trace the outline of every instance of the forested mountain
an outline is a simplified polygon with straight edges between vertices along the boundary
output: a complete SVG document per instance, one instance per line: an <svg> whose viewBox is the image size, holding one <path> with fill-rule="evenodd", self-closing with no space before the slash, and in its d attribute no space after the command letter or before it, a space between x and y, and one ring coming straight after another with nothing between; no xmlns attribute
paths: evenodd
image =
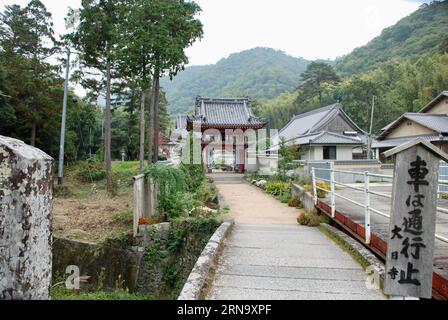
<svg viewBox="0 0 448 320"><path fill-rule="evenodd" d="M161 85L166 91L171 113L184 113L192 110L196 96L249 96L256 99L269 99L274 98L284 92L294 89L298 84L300 76L310 62L301 58L295 58L277 50L266 48L256 48L233 54L222 60L213 65L199 66L193 66L180 73L171 81L166 78L161 81Z"/></svg>
<svg viewBox="0 0 448 320"><path fill-rule="evenodd" d="M263 101L255 107L257 114L271 120L271 124L277 128L282 128L294 114L299 114L337 101L341 102L346 112L364 130L369 130L371 108L373 97L375 97L375 109L373 131L377 133L383 127L405 112L415 112L444 90L448 90L448 1L423 4L417 11L400 21L395 25L384 30L381 35L365 46L357 49L337 62L332 73L329 66L321 64L310 64L295 90L281 95L269 101Z"/></svg>
<svg viewBox="0 0 448 320"><path fill-rule="evenodd" d="M448 40L448 1L442 1L422 5L419 10L404 18L394 25L388 28L384 29L380 36L377 37L364 46L356 49L351 53L338 60L335 67L338 72L343 75L358 74L365 71L374 69L383 63L398 58L408 58L411 60L415 60L425 54L434 54L442 49L442 44L448 47L446 43Z"/></svg>

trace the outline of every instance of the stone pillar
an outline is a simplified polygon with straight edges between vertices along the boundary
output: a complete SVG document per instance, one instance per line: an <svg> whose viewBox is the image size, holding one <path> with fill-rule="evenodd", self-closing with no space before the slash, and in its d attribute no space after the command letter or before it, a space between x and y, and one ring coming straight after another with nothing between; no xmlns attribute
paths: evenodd
<svg viewBox="0 0 448 320"><path fill-rule="evenodd" d="M50 298L49 290L51 286L52 266L52 232L51 228L52 216L52 196L53 159L39 149L27 145L21 141L0 135L0 300L44 300Z"/></svg>

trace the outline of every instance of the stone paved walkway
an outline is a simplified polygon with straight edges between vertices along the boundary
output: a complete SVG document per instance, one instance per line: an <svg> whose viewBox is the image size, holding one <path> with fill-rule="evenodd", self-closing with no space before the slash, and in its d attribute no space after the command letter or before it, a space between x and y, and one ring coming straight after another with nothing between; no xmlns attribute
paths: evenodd
<svg viewBox="0 0 448 320"><path fill-rule="evenodd" d="M241 177L227 178L218 175L215 180L225 203L229 205L232 217L237 221L234 230L227 241L226 247L220 259L214 282L207 299L262 299L273 300L292 299L296 300L352 299L385 299L379 291L369 290L365 287L366 273L356 261L317 229L297 225L296 218L299 213L298 210L287 207L255 187L240 181Z"/></svg>

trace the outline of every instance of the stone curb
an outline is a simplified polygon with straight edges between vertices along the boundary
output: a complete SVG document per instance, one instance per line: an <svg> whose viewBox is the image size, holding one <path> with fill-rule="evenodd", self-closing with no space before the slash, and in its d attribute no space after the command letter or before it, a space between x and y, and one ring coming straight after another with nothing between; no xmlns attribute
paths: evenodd
<svg viewBox="0 0 448 320"><path fill-rule="evenodd" d="M360 255L365 261L369 263L369 265L373 267L375 272L377 272L379 275L382 284L384 280L384 273L385 267L383 263L372 253L356 240L347 235L343 232L327 224L323 223L320 226L324 228L342 241L349 248Z"/></svg>
<svg viewBox="0 0 448 320"><path fill-rule="evenodd" d="M226 238L230 232L234 224L233 219L222 223L220 227L215 232L202 252L191 272L177 300L199 300L207 280L210 274L212 267L216 260L219 252L223 245Z"/></svg>

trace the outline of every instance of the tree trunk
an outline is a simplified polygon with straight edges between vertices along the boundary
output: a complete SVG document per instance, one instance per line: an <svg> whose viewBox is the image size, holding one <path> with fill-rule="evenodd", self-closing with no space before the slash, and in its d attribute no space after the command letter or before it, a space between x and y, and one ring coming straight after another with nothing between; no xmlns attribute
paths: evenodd
<svg viewBox="0 0 448 320"><path fill-rule="evenodd" d="M140 146L139 155L140 165L140 169L144 169L144 153L145 133L145 90L142 86L141 91L141 96L140 117Z"/></svg>
<svg viewBox="0 0 448 320"><path fill-rule="evenodd" d="M159 117L159 98L160 84L158 72L157 72L154 78L155 78L154 101L154 109L153 107L154 113L153 111L154 117L154 129L155 133L154 148L154 158L153 162L156 163L158 162L159 148L159 134L160 130Z"/></svg>
<svg viewBox="0 0 448 320"><path fill-rule="evenodd" d="M148 164L152 164L153 162L153 158L154 138L154 118L153 113L154 99L153 90L154 86L152 86L150 100L150 105L148 115L149 113L149 124L147 133L148 137Z"/></svg>
<svg viewBox="0 0 448 320"><path fill-rule="evenodd" d="M148 131L148 163L156 163L158 160L158 103L159 85L159 81L158 72L156 72L152 82L151 103L150 121L150 125Z"/></svg>
<svg viewBox="0 0 448 320"><path fill-rule="evenodd" d="M37 127L37 123L35 119L34 118L32 122L31 135L31 140L30 145L34 147L36 142L36 135Z"/></svg>
<svg viewBox="0 0 448 320"><path fill-rule="evenodd" d="M106 102L105 113L104 118L105 116L104 127L105 125L104 134L104 147L105 155L104 153L106 168L106 180L107 182L106 187L109 194L113 193L112 179L111 174L111 64L109 59L107 62L106 79L107 77L106 94Z"/></svg>

